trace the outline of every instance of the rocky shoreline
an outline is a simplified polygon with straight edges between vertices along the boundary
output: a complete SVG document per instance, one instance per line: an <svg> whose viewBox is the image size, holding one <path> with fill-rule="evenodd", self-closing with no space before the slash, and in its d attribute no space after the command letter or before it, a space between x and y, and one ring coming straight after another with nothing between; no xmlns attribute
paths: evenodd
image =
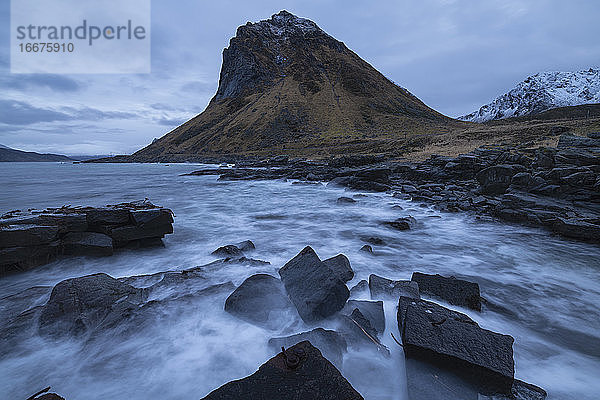
<svg viewBox="0 0 600 400"><path fill-rule="evenodd" d="M218 175L221 180L293 179L298 184L318 184L325 182L358 191L390 192L396 197L433 205L440 210L452 212L469 212L506 221L542 227L568 238L596 243L600 243L600 135L595 133L585 137L564 133L559 138L557 147L531 149L494 147L482 148L456 157L432 156L424 162L390 161L381 156L346 156L320 161L297 159L281 156L259 161L239 160L237 164L195 171L187 175Z"/></svg>
<svg viewBox="0 0 600 400"><path fill-rule="evenodd" d="M222 310L248 323L269 329L296 321L296 326L311 329L285 337L265 338L275 355L252 375L226 384L208 394L204 399L235 399L245 397L259 399L359 399L363 398L341 374L345 354L351 351L367 351L375 358L390 358L390 351L381 341L387 323L397 324L405 358L408 390L411 400L439 400L451 398L453 393L461 393L461 398L507 400L543 400L547 396L545 390L514 378L513 337L483 329L467 315L437 304L436 300L464 306L478 313L483 312L478 284L464 280L415 272L410 280L396 282L373 274L365 285L362 281L350 290L345 284L355 276L349 259L342 254L322 261L311 247L306 247L279 269L279 277L266 274L251 275L237 288L230 282L207 284L206 271L229 264L249 265L266 262L244 257L255 247L247 240L240 255L218 260L210 264L180 271L169 271L117 279L102 273L64 280L53 287L27 288L48 296L45 304L29 308L22 293L2 299L5 310L0 337L3 348L18 352L25 333L55 340L78 340L89 344L105 335L131 335L153 320L161 305L190 304L190 299L229 293ZM398 304L396 321L386 321L382 299ZM61 399L56 394L48 394L38 398ZM236 244L222 247L240 249ZM169 293L165 298L156 293ZM421 299L423 293L429 300Z"/></svg>
<svg viewBox="0 0 600 400"><path fill-rule="evenodd" d="M173 233L173 214L171 210L153 205L150 201L145 200L102 207L76 207L66 206L41 210L31 209L27 211L15 210L0 216L0 276L26 270L49 263L60 256L91 256L96 257L111 256L115 249L160 246L164 235Z"/></svg>

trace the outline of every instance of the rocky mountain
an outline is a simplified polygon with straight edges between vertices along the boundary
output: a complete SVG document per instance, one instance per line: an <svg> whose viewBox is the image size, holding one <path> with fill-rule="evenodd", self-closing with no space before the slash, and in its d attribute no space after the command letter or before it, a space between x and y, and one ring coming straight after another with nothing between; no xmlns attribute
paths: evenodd
<svg viewBox="0 0 600 400"><path fill-rule="evenodd" d="M27 152L10 148L5 146L0 145L0 162L51 162L72 161L74 160L64 155L48 154L42 154L34 152Z"/></svg>
<svg viewBox="0 0 600 400"><path fill-rule="evenodd" d="M500 96L490 103L481 107L478 111L458 118L465 121L478 122L537 114L547 110L559 107L575 106L585 104L600 103L600 70L591 68L587 71L571 72L543 72L529 77L507 93Z"/></svg>
<svg viewBox="0 0 600 400"><path fill-rule="evenodd" d="M269 19L240 26L224 52L217 93L203 112L131 156L131 161L186 160L195 155L254 154L318 154L334 152L376 151L407 135L437 131L457 122L431 109L406 90L396 85L340 42L326 33L312 21L281 11Z"/></svg>

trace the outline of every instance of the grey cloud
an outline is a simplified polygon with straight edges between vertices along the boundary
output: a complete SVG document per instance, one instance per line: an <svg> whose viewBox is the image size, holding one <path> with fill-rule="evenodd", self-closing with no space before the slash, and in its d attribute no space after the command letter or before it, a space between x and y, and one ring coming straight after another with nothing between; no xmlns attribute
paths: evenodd
<svg viewBox="0 0 600 400"><path fill-rule="evenodd" d="M82 85L75 80L66 76L51 74L27 74L23 75L19 74L11 74L11 75L0 77L0 87L19 90L36 90L40 88L47 88L57 92L74 92L82 89Z"/></svg>
<svg viewBox="0 0 600 400"><path fill-rule="evenodd" d="M27 125L42 122L64 121L71 119L71 116L65 113L36 107L28 103L14 100L0 100L0 123L11 125Z"/></svg>
<svg viewBox="0 0 600 400"><path fill-rule="evenodd" d="M26 102L14 100L0 100L0 123L19 126L28 125L44 122L50 122L76 120L82 120L95 121L109 119L131 119L139 117L136 114L127 112L113 111L104 111L88 107L79 108L69 107L62 107L57 110L42 108L34 106Z"/></svg>

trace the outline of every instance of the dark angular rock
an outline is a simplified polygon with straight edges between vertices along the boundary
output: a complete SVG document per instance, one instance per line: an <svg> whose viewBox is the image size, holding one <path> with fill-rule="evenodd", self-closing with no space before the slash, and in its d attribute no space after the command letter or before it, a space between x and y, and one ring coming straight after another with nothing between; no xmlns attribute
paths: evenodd
<svg viewBox="0 0 600 400"><path fill-rule="evenodd" d="M349 300L342 311L346 315L351 315L354 310L358 309L364 317L369 321L370 325L375 331L377 335L383 334L385 327L385 318L383 306L383 301Z"/></svg>
<svg viewBox="0 0 600 400"><path fill-rule="evenodd" d="M268 343L271 348L279 350L283 347L287 348L295 345L303 341L308 341L322 351L323 356L333 363L336 366L341 368L343 360L343 355L347 350L347 343L343 336L332 330L326 330L322 328L317 328L309 331L285 337L271 338Z"/></svg>
<svg viewBox="0 0 600 400"><path fill-rule="evenodd" d="M173 220L172 213L168 209L158 209L136 210L131 211L131 218L133 222L136 226L141 226L147 228L151 228L158 227L174 223Z"/></svg>
<svg viewBox="0 0 600 400"><path fill-rule="evenodd" d="M483 192L489 194L499 194L504 193L511 183L512 177L519 172L523 172L527 169L520 165L512 164L514 165L497 165L486 168L480 171L476 175L476 177L481 186Z"/></svg>
<svg viewBox="0 0 600 400"><path fill-rule="evenodd" d="M55 259L60 254L60 243L56 241L51 243L43 245L28 247L13 247L0 249L0 275L16 272L24 271L38 266L46 264Z"/></svg>
<svg viewBox="0 0 600 400"><path fill-rule="evenodd" d="M481 312L481 301L479 284L451 277L444 277L440 275L431 275L418 272L414 272L410 280L418 283L420 293L437 297L454 305L467 307Z"/></svg>
<svg viewBox="0 0 600 400"><path fill-rule="evenodd" d="M249 252L253 250L255 250L255 246L253 242L249 240L245 240L245 241L237 243L235 246L239 249L244 252Z"/></svg>
<svg viewBox="0 0 600 400"><path fill-rule="evenodd" d="M357 201L353 199L348 197L342 197L344 196L337 198L337 203L340 204L353 204L357 202Z"/></svg>
<svg viewBox="0 0 600 400"><path fill-rule="evenodd" d="M514 339L510 336L500 334L481 328L465 314L450 310L431 302L400 297L398 308L398 323L402 338L405 356L424 361L440 367L458 372L481 385L486 393L501 393L510 394L514 377L514 366L512 346Z"/></svg>
<svg viewBox="0 0 600 400"><path fill-rule="evenodd" d="M162 238L165 234L169 234L173 233L173 226L169 224L167 225L163 225L151 227L139 226L123 226L114 228L110 230L110 236L113 238L115 247L120 247L127 244L129 242L142 239L155 238Z"/></svg>
<svg viewBox="0 0 600 400"><path fill-rule="evenodd" d="M287 296L282 282L278 279L270 275L264 274L257 274L247 278L226 300L224 310L239 318L260 326L275 328L282 325L282 321L293 320L295 313L294 308Z"/></svg>
<svg viewBox="0 0 600 400"><path fill-rule="evenodd" d="M98 208L86 211L87 222L90 227L111 226L116 226L127 225L130 220L130 214L129 210L125 209L109 208Z"/></svg>
<svg viewBox="0 0 600 400"><path fill-rule="evenodd" d="M375 299L380 298L390 298L395 300L401 296L409 297L416 299L420 299L419 291L419 287L417 283L412 281L395 281L372 274L369 277L369 286L371 297Z"/></svg>
<svg viewBox="0 0 600 400"><path fill-rule="evenodd" d="M413 217L409 216L407 217L402 217L397 219L393 221L388 221L384 223L386 225L394 229L399 230L407 230L411 229L415 226L416 222L416 221Z"/></svg>
<svg viewBox="0 0 600 400"><path fill-rule="evenodd" d="M314 322L329 317L342 309L349 296L349 290L336 272L333 271L322 262L311 247L307 246L297 255L283 266L279 271L282 280L285 286L288 296L305 322Z"/></svg>
<svg viewBox="0 0 600 400"><path fill-rule="evenodd" d="M237 400L242 399L265 400L305 400L309 399L332 400L362 400L363 398L344 378L331 362L322 356L320 351L307 341L305 341L285 350L285 355L281 352L260 367L258 371L248 377L228 383L208 394L203 400Z"/></svg>
<svg viewBox="0 0 600 400"><path fill-rule="evenodd" d="M249 252L255 249L253 242L249 240L248 240L235 244L226 245L220 247L211 253L212 255L226 257L232 257L243 256L245 252Z"/></svg>
<svg viewBox="0 0 600 400"><path fill-rule="evenodd" d="M354 272L351 267L349 259L343 254L338 255L330 258L323 261L325 265L338 275L339 279L345 282L352 280L354 276Z"/></svg>
<svg viewBox="0 0 600 400"><path fill-rule="evenodd" d="M62 241L63 245L64 253L68 255L85 256L111 256L113 253L113 242L112 238L101 233L91 232L72 232L65 235Z"/></svg>
<svg viewBox="0 0 600 400"><path fill-rule="evenodd" d="M49 335L80 335L98 328L106 318L119 319L122 313L128 313L127 306L136 307L145 301L147 295L145 290L136 288L102 273L77 278L67 279L57 284L52 290L50 298L42 310L39 321L39 328L41 333Z"/></svg>
<svg viewBox="0 0 600 400"><path fill-rule="evenodd" d="M58 229L56 226L15 225L6 226L0 227L0 248L23 246L35 246L48 244L57 239Z"/></svg>
<svg viewBox="0 0 600 400"><path fill-rule="evenodd" d="M213 255L221 257L228 257L243 256L243 251L236 246L234 245L226 245L220 247L211 253Z"/></svg>
<svg viewBox="0 0 600 400"><path fill-rule="evenodd" d="M369 245L363 245L360 249L360 251L361 251L373 254L373 248Z"/></svg>

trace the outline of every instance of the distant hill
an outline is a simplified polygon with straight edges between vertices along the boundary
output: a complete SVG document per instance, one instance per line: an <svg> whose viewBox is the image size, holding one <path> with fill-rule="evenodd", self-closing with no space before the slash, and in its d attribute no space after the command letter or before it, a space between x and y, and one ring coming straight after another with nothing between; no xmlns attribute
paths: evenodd
<svg viewBox="0 0 600 400"><path fill-rule="evenodd" d="M500 96L490 103L481 107L478 111L458 118L465 121L478 122L539 114L550 109L588 104L600 103L600 70L590 68L590 70L574 72L543 72L529 77L507 93Z"/></svg>
<svg viewBox="0 0 600 400"><path fill-rule="evenodd" d="M255 155L284 154L313 156L318 155L386 151L395 148L397 142L413 135L445 132L451 127L462 126L461 122L446 117L427 106L407 90L392 82L340 42L326 33L312 21L282 11L269 19L240 26L224 51L218 91L203 112L131 156L130 161L152 162L157 161L186 161L198 156L229 155L236 154Z"/></svg>
<svg viewBox="0 0 600 400"><path fill-rule="evenodd" d="M63 161L66 162L71 161L75 160L64 155L48 154L42 154L34 152L27 152L19 150L12 149L2 145L0 145L0 162L59 162Z"/></svg>

